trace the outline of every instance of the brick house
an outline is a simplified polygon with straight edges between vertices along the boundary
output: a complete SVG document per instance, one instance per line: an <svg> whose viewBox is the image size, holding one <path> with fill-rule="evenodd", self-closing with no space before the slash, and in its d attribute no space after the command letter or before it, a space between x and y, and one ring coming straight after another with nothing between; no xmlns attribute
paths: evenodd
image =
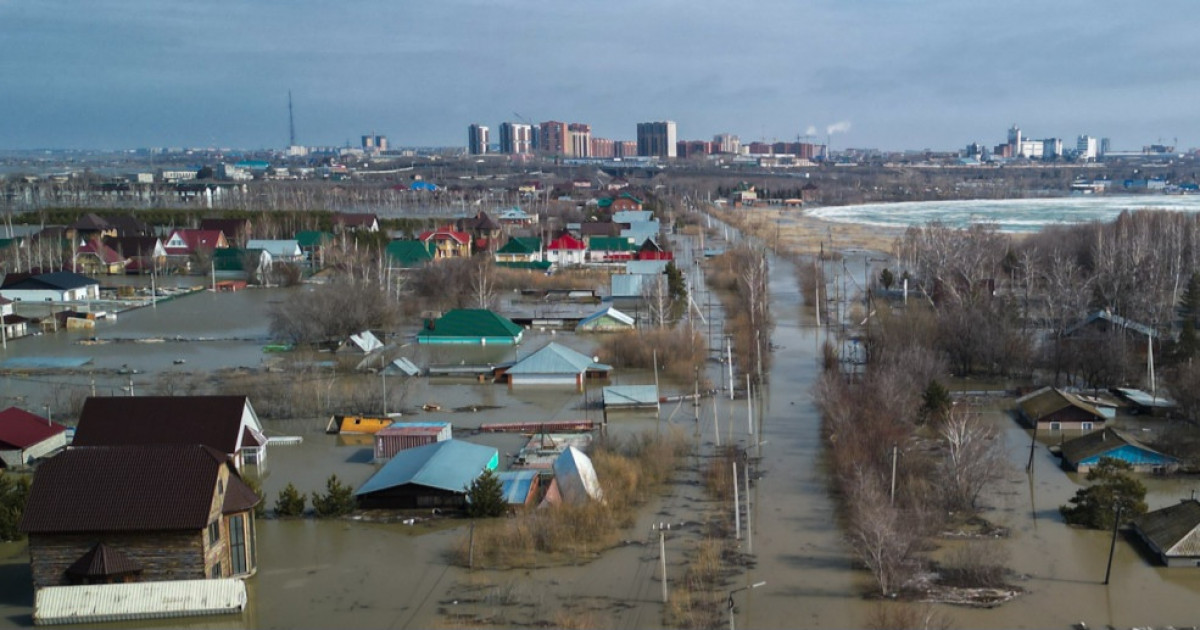
<svg viewBox="0 0 1200 630"><path fill-rule="evenodd" d="M27 535L34 589L61 585L247 577L256 571L254 508L260 499L239 477L226 455L202 445L141 445L102 447L74 447L43 463L37 470L20 526Z"/></svg>

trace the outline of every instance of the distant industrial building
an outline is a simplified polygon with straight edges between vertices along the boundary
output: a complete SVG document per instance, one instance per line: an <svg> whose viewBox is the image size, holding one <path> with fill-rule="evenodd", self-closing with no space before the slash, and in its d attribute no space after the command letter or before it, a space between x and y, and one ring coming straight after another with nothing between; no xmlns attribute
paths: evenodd
<svg viewBox="0 0 1200 630"><path fill-rule="evenodd" d="M677 138L676 123L672 121L638 123L637 128L637 155L647 157L658 157L673 158L677 156Z"/></svg>
<svg viewBox="0 0 1200 630"><path fill-rule="evenodd" d="M471 124L468 129L468 153L471 155L483 155L488 152L489 138L489 127L477 124Z"/></svg>
<svg viewBox="0 0 1200 630"><path fill-rule="evenodd" d="M506 122L500 125L500 152L505 154L518 155L531 153L533 149L533 129L530 124Z"/></svg>
<svg viewBox="0 0 1200 630"><path fill-rule="evenodd" d="M1099 146L1098 139L1094 137L1086 135L1082 135L1078 137L1076 147L1078 160L1095 161L1099 156Z"/></svg>

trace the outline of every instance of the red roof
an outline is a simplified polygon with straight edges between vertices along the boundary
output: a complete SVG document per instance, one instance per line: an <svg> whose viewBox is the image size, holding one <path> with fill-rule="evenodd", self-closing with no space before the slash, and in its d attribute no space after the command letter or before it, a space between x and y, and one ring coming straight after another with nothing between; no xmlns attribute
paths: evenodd
<svg viewBox="0 0 1200 630"><path fill-rule="evenodd" d="M104 263L109 264L116 264L127 260L112 248L102 243L94 241L89 241L78 248L77 253L94 255Z"/></svg>
<svg viewBox="0 0 1200 630"><path fill-rule="evenodd" d="M177 229L172 236L178 234L186 244L186 248L172 247L166 247L168 254L189 254L202 247L210 250L227 246L223 238L223 233L219 230Z"/></svg>
<svg viewBox="0 0 1200 630"><path fill-rule="evenodd" d="M15 407L10 407L0 412L0 448L11 449L26 449L66 430L66 427L42 417Z"/></svg>
<svg viewBox="0 0 1200 630"><path fill-rule="evenodd" d="M461 244L465 244L471 241L470 235L465 232L456 231L449 227L444 227L434 231L427 231L420 234L419 240L426 243L430 240L442 240L451 239Z"/></svg>
<svg viewBox="0 0 1200 630"><path fill-rule="evenodd" d="M553 240L547 247L546 250L585 250L587 246L585 242L568 234L565 234Z"/></svg>

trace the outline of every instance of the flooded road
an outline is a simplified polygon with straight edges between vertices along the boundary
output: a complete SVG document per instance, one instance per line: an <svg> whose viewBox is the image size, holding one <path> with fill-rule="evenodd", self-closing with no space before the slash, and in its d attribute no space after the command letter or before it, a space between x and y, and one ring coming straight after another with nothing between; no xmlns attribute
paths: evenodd
<svg viewBox="0 0 1200 630"><path fill-rule="evenodd" d="M665 624L657 567L657 522L693 523L722 508L706 496L697 476L716 440L754 443L746 427L746 401L706 400L696 423L691 405L665 404L660 414L630 414L612 418L612 430L619 435L676 429L698 445L680 479L640 511L625 543L586 564L511 571L468 571L450 566L446 554L465 536L465 523L403 525L344 520L261 520L258 524L259 573L247 582L251 603L242 617L171 621L173 627L455 627L483 617L496 627L576 622L585 627L655 628ZM751 489L754 565L730 579L729 590L765 580L766 586L736 594L738 628L840 628L865 626L877 604L861 597L871 584L867 571L856 568L840 531L821 458L820 419L810 397L823 334L802 305L792 263L772 259L770 282L776 351L756 414L763 443L759 477ZM1079 488L1080 478L1062 472L1044 446L1036 449L1034 474L1024 472L1030 436L999 409L986 416L1001 429L1012 466L1005 480L984 497L985 517L1013 531L1004 544L1025 595L995 610L937 607L958 628L1066 628L1075 622L1122 627L1194 623L1200 572L1154 567L1129 542L1118 540L1111 586L1102 586L1109 534L1066 528L1057 510ZM114 326L94 332L98 339L166 337L186 328L188 337L220 337L223 341L141 343L123 342L83 347L66 335L14 342L6 356L88 353L102 367L138 366L146 379L163 370L181 369L172 360L187 356L186 369L259 365L266 328L260 315L279 294L264 290L231 294L199 294L120 316ZM582 408L584 394L552 390L520 391L464 380L415 379L409 386L406 408L436 401L447 409L472 405L499 407L476 412L423 412L410 419L452 421L461 438L484 422L598 417L598 411ZM282 487L292 482L303 492L321 491L330 473L356 488L373 473L368 442L323 434L324 418L265 422L268 435L302 435L303 444L271 447L263 481L269 505ZM0 544L0 627L29 626L32 600L25 544ZM686 553L701 536L693 525L667 537L668 583L675 585L687 569ZM1197 480L1146 479L1151 510L1188 496ZM525 440L513 435L476 435L472 439L499 448L503 468ZM622 384L654 382L651 373L625 370L618 375ZM40 385L4 377L2 395ZM663 394L690 392L691 383L663 383ZM698 305L708 303L707 289L694 280L691 289ZM720 364L710 363L705 369L712 383L723 383ZM223 322L213 320L214 310L248 315ZM588 340L563 335L559 340L586 351ZM521 351L539 348L548 335L532 335ZM163 624L109 624L113 627L155 627ZM453 351L439 350L439 360L455 360ZM686 259L680 262L696 279L698 270ZM720 331L718 309L707 314Z"/></svg>

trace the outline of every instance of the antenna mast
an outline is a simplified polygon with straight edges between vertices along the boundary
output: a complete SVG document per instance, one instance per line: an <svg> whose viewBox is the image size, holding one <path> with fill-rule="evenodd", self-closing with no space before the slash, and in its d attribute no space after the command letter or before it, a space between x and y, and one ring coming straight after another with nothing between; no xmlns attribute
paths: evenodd
<svg viewBox="0 0 1200 630"><path fill-rule="evenodd" d="M294 122L292 99L292 93L289 88L288 95L289 127L289 146L295 146L296 144Z"/></svg>

